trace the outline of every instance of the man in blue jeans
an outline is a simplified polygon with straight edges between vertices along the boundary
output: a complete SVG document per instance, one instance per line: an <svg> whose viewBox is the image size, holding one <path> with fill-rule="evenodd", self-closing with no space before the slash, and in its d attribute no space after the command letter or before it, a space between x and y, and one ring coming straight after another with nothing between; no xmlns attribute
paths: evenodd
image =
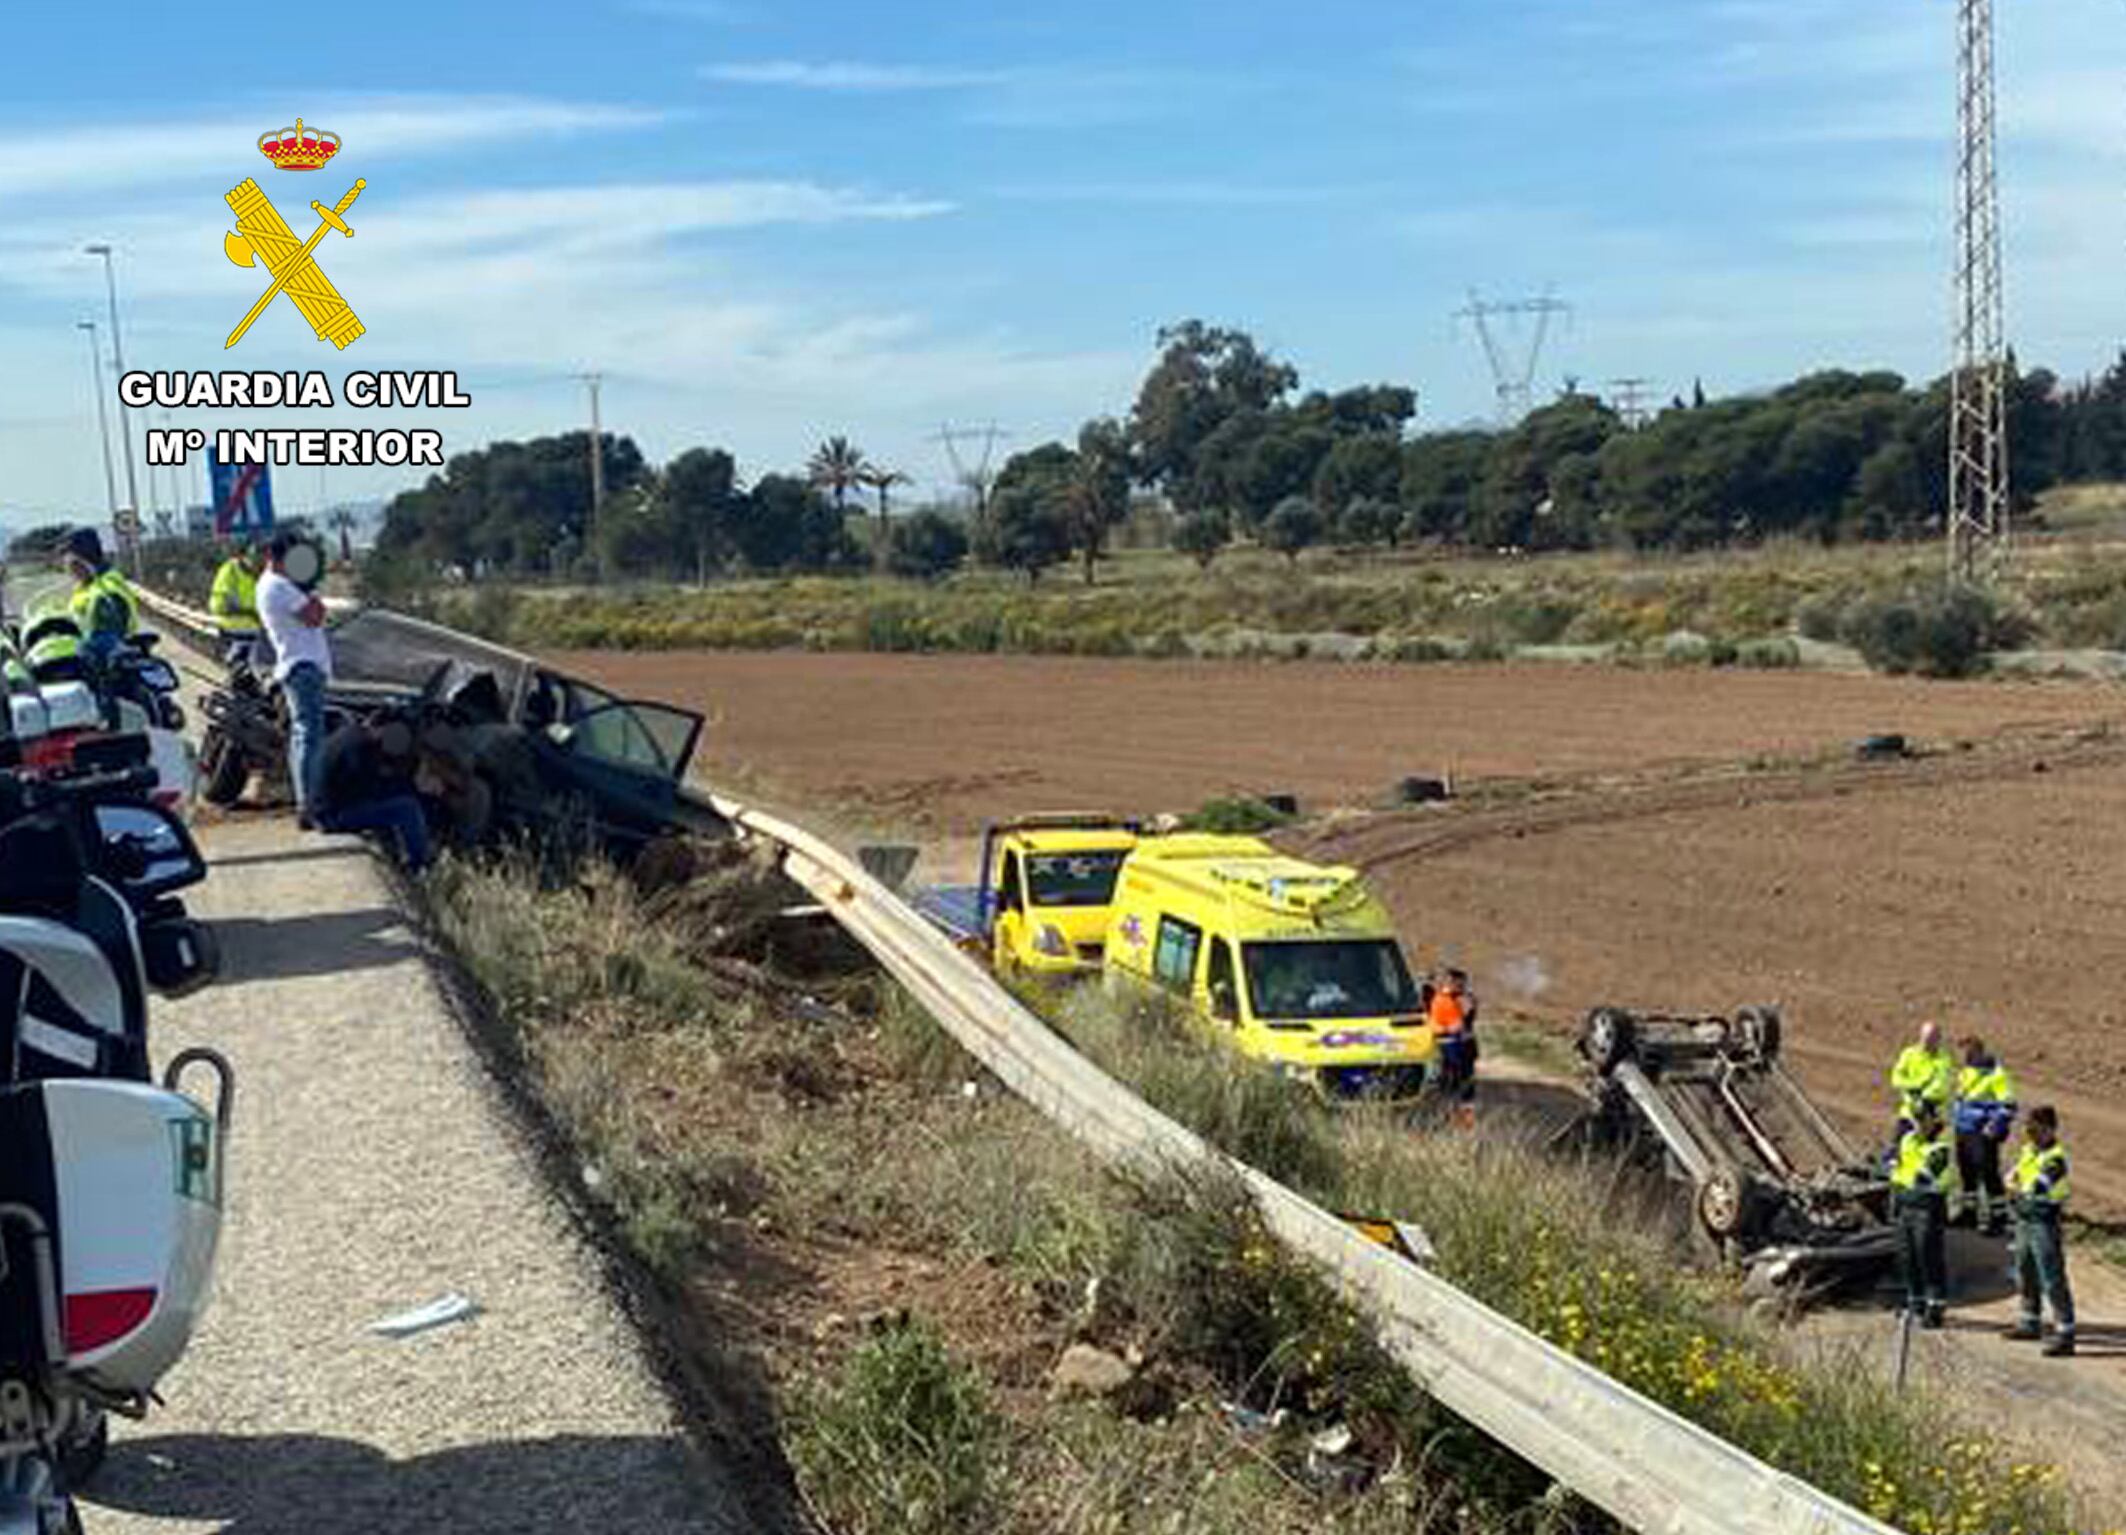
<svg viewBox="0 0 2126 1535"><path fill-rule="evenodd" d="M323 736L324 693L331 676L330 650L324 626L326 613L322 600L296 583L285 572L285 560L296 539L282 531L274 535L267 546L267 570L257 581L256 611L275 653L274 677L287 697L290 719L288 770L300 825L309 830L317 824L313 808Z"/></svg>
<svg viewBox="0 0 2126 1535"><path fill-rule="evenodd" d="M417 758L413 725L399 714L387 712L365 721L352 721L337 728L323 745L312 806L316 826L330 832L378 835L409 872L419 872L431 862L431 846L425 814L415 788Z"/></svg>

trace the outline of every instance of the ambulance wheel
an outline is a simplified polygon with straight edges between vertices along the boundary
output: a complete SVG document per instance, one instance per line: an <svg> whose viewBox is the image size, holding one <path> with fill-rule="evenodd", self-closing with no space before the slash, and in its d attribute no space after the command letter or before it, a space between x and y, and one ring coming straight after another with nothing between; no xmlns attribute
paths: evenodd
<svg viewBox="0 0 2126 1535"><path fill-rule="evenodd" d="M224 807L235 804L241 796L249 773L247 756L235 743L217 729L209 729L202 744L201 757L202 777L199 794L208 803Z"/></svg>

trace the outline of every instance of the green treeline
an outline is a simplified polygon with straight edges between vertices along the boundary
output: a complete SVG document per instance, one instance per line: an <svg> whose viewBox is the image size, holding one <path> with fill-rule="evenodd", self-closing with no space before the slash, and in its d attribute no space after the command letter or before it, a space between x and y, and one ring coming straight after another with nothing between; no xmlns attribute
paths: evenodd
<svg viewBox="0 0 2126 1535"><path fill-rule="evenodd" d="M969 558L1032 576L1076 558L1089 578L1119 525L1134 517L1206 567L1237 538L1296 557L1309 547L1428 544L1475 549L1704 549L1784 537L1836 542L1914 537L1938 528L1946 487L1948 381L1916 388L1894 372L1819 371L1767 393L1708 400L1697 390L1634 428L1597 397L1570 391L1509 428L1411 432L1419 398L1403 385L1302 392L1298 373L1242 332L1189 321L1160 332L1160 352L1125 416L1090 419L1072 442L1048 442L1011 457L991 483L969 486L971 510L893 515L891 494L908 477L872 463L847 438L830 437L801 470L742 481L730 451L695 446L657 468L630 438L607 434L601 445L606 502L592 525L587 433L501 443L453 457L442 473L391 502L378 545L378 566L410 575L452 566L467 574L586 580L612 576L703 581L715 575L878 568L917 578L940 575ZM2012 371L2009 432L2018 505L2055 483L2126 479L2126 354L2101 377L2067 384L2046 370Z"/></svg>

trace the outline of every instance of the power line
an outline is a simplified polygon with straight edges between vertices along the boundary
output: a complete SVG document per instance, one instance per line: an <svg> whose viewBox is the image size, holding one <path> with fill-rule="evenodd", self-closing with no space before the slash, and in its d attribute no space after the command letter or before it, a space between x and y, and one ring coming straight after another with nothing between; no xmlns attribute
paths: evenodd
<svg viewBox="0 0 2126 1535"><path fill-rule="evenodd" d="M1993 0L1959 0L1959 134L1954 291L1954 361L1952 369L1946 526L1949 572L1953 579L1974 581L1996 567L2008 541L2011 512L2006 411L2006 347L1996 151Z"/></svg>
<svg viewBox="0 0 2126 1535"><path fill-rule="evenodd" d="M1468 307L1456 312L1454 318L1472 321L1492 372L1502 423L1514 424L1527 415L1531 406L1533 381L1553 317L1571 314L1570 306L1547 291L1541 296L1487 302L1471 287ZM1493 322L1533 320L1532 335L1524 349L1515 352Z"/></svg>

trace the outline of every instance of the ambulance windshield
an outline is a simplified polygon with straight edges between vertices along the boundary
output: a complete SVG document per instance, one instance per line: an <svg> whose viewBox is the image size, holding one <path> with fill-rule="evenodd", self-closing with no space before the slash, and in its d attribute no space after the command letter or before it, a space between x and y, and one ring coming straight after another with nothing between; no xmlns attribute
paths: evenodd
<svg viewBox="0 0 2126 1535"><path fill-rule="evenodd" d="M1263 1021L1367 1018L1417 1011L1418 993L1397 944L1389 939L1258 942L1243 944L1243 963L1255 1017Z"/></svg>

